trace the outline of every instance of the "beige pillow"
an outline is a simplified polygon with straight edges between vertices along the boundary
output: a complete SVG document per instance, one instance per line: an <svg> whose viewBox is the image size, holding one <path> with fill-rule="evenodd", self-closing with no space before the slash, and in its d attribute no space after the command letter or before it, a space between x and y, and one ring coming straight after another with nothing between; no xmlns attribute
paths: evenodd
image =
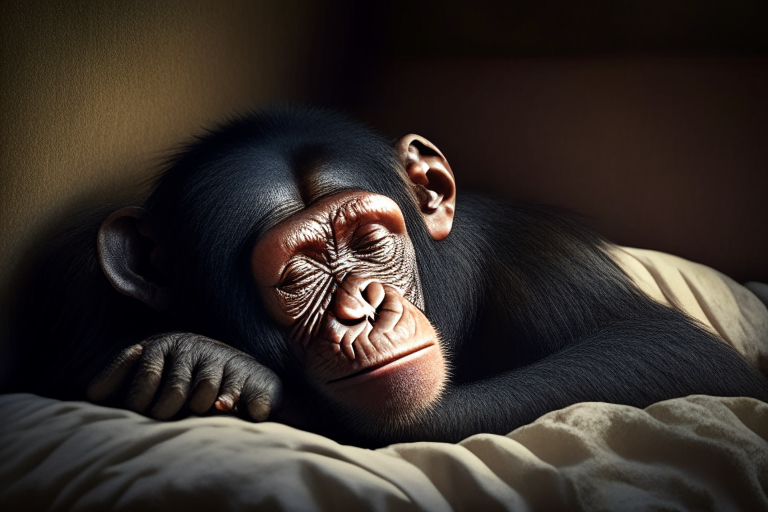
<svg viewBox="0 0 768 512"><path fill-rule="evenodd" d="M686 313L737 350L755 367L768 375L768 307L749 289L710 267L692 262L676 256L656 251L617 246L612 249L613 257L635 282L640 289L656 301L670 305ZM759 283L749 283L759 289L766 286Z"/></svg>

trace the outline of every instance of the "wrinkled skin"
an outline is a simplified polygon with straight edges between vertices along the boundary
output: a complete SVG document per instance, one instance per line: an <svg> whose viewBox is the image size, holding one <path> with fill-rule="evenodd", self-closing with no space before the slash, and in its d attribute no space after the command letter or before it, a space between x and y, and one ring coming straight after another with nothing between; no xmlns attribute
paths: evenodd
<svg viewBox="0 0 768 512"><path fill-rule="evenodd" d="M315 387L332 400L380 414L404 413L430 405L439 395L445 382L445 369L435 331L419 308L424 304L413 248L400 210L391 199L373 194L354 192L332 195L271 229L253 250L252 267L262 298L273 319L290 330L290 345Z"/></svg>

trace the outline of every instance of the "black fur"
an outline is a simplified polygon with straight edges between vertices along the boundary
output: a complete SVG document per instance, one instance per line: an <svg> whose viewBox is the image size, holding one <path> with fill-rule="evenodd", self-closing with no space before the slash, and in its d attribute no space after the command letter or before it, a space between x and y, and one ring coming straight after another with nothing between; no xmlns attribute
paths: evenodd
<svg viewBox="0 0 768 512"><path fill-rule="evenodd" d="M735 352L676 310L657 304L640 293L607 254L608 243L568 214L545 207L507 203L459 191L453 231L447 239L435 243L426 231L403 172L385 138L341 116L321 110L277 109L241 117L193 142L168 164L146 205L159 222L175 263L172 277L183 282L170 315L160 316L111 290L95 261L95 233L105 214L61 239L28 289L31 295L15 331L17 340L32 350L19 374L16 388L64 398L83 398L85 385L121 347L154 331L173 329L199 333L225 342L254 356L289 382L301 384L284 342L284 333L273 325L260 304L247 261L255 241L270 227L326 195L352 188L388 195L400 205L415 247L425 295L426 314L441 335L452 369L452 382L444 399L430 415L398 431L356 431L354 425L336 425L333 418L318 419L316 429L339 439L365 444L421 439L454 441L476 432L506 433L546 412L581 401L605 401L644 407L656 401L695 393L768 399L768 383Z"/></svg>

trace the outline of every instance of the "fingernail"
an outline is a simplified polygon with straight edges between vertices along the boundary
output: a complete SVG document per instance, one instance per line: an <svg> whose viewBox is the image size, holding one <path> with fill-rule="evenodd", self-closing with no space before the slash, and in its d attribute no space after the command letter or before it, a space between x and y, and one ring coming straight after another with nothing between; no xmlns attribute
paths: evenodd
<svg viewBox="0 0 768 512"><path fill-rule="evenodd" d="M234 404L232 398L228 396L220 396L217 400L214 405L217 410L225 412L228 412L232 410Z"/></svg>

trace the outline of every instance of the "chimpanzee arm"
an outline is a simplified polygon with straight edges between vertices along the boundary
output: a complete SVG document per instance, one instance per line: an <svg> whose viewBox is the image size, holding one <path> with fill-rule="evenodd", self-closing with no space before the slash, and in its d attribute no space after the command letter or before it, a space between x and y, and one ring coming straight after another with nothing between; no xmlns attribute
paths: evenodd
<svg viewBox="0 0 768 512"><path fill-rule="evenodd" d="M223 343L198 335L186 333L168 333L153 337L123 350L89 385L87 393L88 399L95 402L103 402L116 395L122 395L118 403L129 409L150 415L158 419L168 419L174 416L187 404L192 412L202 414L213 408L227 413L238 408L254 421L264 421L281 397L282 385L277 376L250 356Z"/></svg>
<svg viewBox="0 0 768 512"><path fill-rule="evenodd" d="M665 319L663 324L638 321L628 321L613 325L535 363L484 380L450 388L439 405L426 420L406 437L456 442L477 431L504 434L536 419L544 413L584 401L600 401L644 407L661 400L693 394L708 394L718 396L748 396L768 401L768 381L749 365L735 350L683 319Z"/></svg>

